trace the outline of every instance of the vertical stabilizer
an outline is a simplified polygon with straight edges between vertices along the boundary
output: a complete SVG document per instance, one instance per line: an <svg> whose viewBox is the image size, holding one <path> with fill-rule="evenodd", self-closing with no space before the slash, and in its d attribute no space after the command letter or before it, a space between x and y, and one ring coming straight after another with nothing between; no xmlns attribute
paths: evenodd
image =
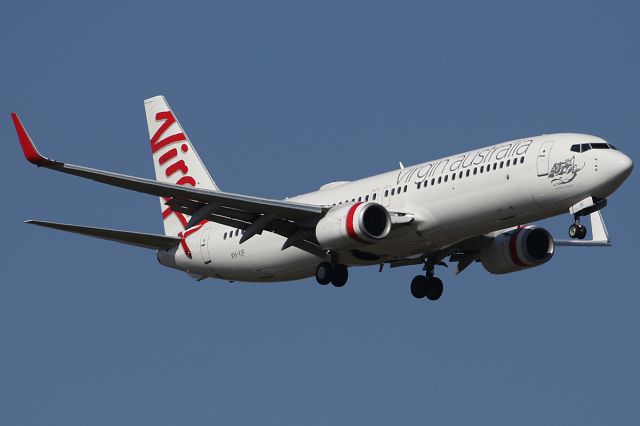
<svg viewBox="0 0 640 426"><path fill-rule="evenodd" d="M145 108L156 178L158 181L201 188L215 191L219 190L201 160L188 137L163 96L157 96L145 100ZM173 211L165 204L168 200L160 198L165 234L173 236L177 235L185 229L189 216Z"/></svg>

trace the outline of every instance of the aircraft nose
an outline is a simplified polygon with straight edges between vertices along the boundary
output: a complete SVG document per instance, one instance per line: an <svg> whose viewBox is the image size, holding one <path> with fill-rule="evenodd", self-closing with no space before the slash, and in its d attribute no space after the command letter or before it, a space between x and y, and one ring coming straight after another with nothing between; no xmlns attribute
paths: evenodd
<svg viewBox="0 0 640 426"><path fill-rule="evenodd" d="M618 151L614 161L617 174L620 179L623 180L627 178L630 175L633 168L633 162L628 156L623 153Z"/></svg>

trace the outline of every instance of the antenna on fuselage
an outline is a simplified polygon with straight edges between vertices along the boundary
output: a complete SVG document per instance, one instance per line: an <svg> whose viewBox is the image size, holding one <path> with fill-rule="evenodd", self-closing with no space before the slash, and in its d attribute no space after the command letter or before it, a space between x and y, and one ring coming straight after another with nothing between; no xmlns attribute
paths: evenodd
<svg viewBox="0 0 640 426"><path fill-rule="evenodd" d="M404 169L405 168L402 162L400 160L399 163L400 169Z"/></svg>

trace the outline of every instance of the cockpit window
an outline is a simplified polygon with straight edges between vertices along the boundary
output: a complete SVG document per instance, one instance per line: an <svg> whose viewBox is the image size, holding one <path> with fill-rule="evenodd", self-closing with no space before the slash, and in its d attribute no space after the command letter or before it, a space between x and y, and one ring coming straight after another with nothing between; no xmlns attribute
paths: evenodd
<svg viewBox="0 0 640 426"><path fill-rule="evenodd" d="M584 144L575 144L571 146L570 150L574 152L579 152L577 153L589 151L591 149L612 149L616 150L616 149L613 145L605 143L586 143Z"/></svg>

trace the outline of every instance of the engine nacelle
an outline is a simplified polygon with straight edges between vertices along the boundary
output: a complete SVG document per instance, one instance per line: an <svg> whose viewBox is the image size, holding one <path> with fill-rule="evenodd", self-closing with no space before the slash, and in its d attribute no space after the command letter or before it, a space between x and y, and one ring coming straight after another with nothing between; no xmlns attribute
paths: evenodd
<svg viewBox="0 0 640 426"><path fill-rule="evenodd" d="M319 221L316 227L316 237L322 248L327 249L341 249L375 243L383 239L389 234L391 226L391 219L389 213L385 207L377 203L371 202L359 202L354 204L337 206L328 211L326 215Z"/></svg>
<svg viewBox="0 0 640 426"><path fill-rule="evenodd" d="M552 259L555 247L553 238L546 229L534 226L522 226L515 230L496 236L493 241L480 251L480 260L484 268L489 272L495 274L505 274L540 265Z"/></svg>

